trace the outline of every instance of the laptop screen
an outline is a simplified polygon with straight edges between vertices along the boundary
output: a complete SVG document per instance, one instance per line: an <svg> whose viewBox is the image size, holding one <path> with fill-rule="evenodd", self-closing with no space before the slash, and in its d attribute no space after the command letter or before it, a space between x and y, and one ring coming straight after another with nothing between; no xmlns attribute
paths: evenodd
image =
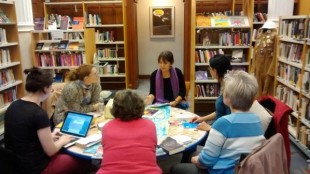
<svg viewBox="0 0 310 174"><path fill-rule="evenodd" d="M60 130L60 132L80 137L86 137L88 131L92 121L93 117L93 116L88 114L69 111L68 111L65 118L62 126Z"/></svg>

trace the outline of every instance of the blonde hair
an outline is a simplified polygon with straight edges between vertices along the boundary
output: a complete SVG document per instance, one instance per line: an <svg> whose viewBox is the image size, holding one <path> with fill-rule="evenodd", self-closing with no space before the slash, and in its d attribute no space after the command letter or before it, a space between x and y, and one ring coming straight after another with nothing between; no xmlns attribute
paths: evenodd
<svg viewBox="0 0 310 174"><path fill-rule="evenodd" d="M82 64L84 65L80 65L77 69L74 69L72 70L68 73L67 78L69 81L80 80L84 80L84 77L88 76L89 74L90 76L91 71L94 66L92 65L86 64Z"/></svg>
<svg viewBox="0 0 310 174"><path fill-rule="evenodd" d="M246 72L240 70L237 70L227 73L224 79L225 84L224 87L224 97L230 98L231 108L243 111L248 111L252 105L253 102L257 93L258 88L258 84L256 78L252 75L251 75Z"/></svg>

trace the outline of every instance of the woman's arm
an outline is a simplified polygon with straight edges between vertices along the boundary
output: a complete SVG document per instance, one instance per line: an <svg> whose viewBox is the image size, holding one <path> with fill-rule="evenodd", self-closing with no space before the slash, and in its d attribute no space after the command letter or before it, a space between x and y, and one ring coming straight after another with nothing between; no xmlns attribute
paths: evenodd
<svg viewBox="0 0 310 174"><path fill-rule="evenodd" d="M60 149L62 147L66 144L70 142L70 141L74 138L66 135L62 135L55 143L53 140L52 134L50 130L50 127L46 127L38 130L37 129L37 134L39 138L39 140L42 146L45 153L49 156L51 156L57 153Z"/></svg>
<svg viewBox="0 0 310 174"><path fill-rule="evenodd" d="M154 102L155 98L155 81L157 70L156 70L151 74L150 81L150 89L149 94L144 101L146 105L152 104Z"/></svg>

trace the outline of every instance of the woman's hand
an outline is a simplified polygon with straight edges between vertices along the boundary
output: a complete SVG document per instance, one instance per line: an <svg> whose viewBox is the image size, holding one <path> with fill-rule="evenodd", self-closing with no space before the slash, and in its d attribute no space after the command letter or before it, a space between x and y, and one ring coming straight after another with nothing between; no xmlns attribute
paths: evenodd
<svg viewBox="0 0 310 174"><path fill-rule="evenodd" d="M66 135L65 134L61 136L58 141L61 142L62 146L63 146L69 143L76 138L68 135Z"/></svg>
<svg viewBox="0 0 310 174"><path fill-rule="evenodd" d="M55 129L52 133L52 137L53 141L56 141L60 138L61 134L60 134L58 129Z"/></svg>
<svg viewBox="0 0 310 174"><path fill-rule="evenodd" d="M197 116L196 116L192 118L191 121L191 122L195 123L199 123L204 121L203 117Z"/></svg>
<svg viewBox="0 0 310 174"><path fill-rule="evenodd" d="M197 127L198 130L209 131L210 131L211 127L212 126L207 123L203 121L204 122L199 123Z"/></svg>
<svg viewBox="0 0 310 174"><path fill-rule="evenodd" d="M179 104L175 101L172 101L168 104L170 104L170 106L174 107L178 105Z"/></svg>
<svg viewBox="0 0 310 174"><path fill-rule="evenodd" d="M152 95L148 95L145 99L144 101L145 105L149 105L153 103L154 97Z"/></svg>
<svg viewBox="0 0 310 174"><path fill-rule="evenodd" d="M194 156L193 158L192 156L191 162L197 166L198 168L202 169L206 169L206 167L202 166L199 162L199 156Z"/></svg>
<svg viewBox="0 0 310 174"><path fill-rule="evenodd" d="M92 107L93 107L93 111L97 111L99 107L99 103L95 103L97 104L93 104Z"/></svg>

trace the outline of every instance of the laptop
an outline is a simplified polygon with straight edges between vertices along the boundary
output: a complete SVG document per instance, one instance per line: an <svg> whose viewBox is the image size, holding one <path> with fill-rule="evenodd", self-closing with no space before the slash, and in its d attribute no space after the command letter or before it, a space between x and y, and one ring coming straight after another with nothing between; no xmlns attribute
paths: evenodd
<svg viewBox="0 0 310 174"><path fill-rule="evenodd" d="M91 123L93 119L93 115L82 113L70 111L66 112L65 118L61 127L60 132L60 133L69 135L77 138L75 141L70 143L63 147L68 147L75 144L74 143L80 138L83 138L87 136L88 131L91 125Z"/></svg>

